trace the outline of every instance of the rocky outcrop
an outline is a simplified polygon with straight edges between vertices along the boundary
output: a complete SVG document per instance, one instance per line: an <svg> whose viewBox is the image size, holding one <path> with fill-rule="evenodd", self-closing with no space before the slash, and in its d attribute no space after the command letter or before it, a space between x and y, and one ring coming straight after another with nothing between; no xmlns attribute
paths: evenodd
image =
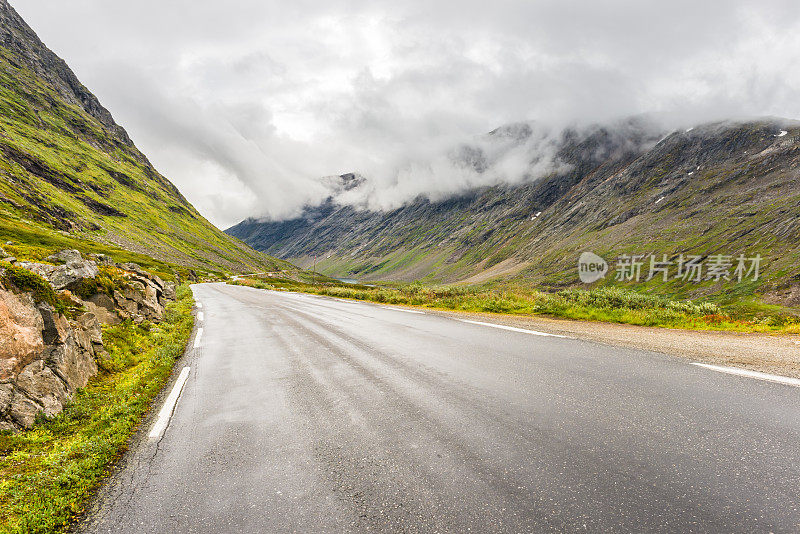
<svg viewBox="0 0 800 534"><path fill-rule="evenodd" d="M87 297L82 303L105 323L113 324L125 319L131 319L138 323L145 320L158 321L163 317L164 306L168 300L174 300L174 286L168 287L161 278L146 271L134 263L124 263L116 264L106 255L96 255L94 260L84 259L78 250L63 250L45 259L53 263L62 263L58 265L28 262L18 262L17 266L27 269L43 277L57 290L75 290L83 280L95 280L100 273L98 265L99 260L104 266L115 267L123 272L127 284L110 294L100 293Z"/></svg>
<svg viewBox="0 0 800 534"><path fill-rule="evenodd" d="M126 318L140 323L145 320L158 321L162 318L165 304L176 295L174 286L145 271L135 264L114 265L112 261L103 263L120 269L125 284L108 295L102 289L82 300L70 291L82 283L82 288L99 286L86 285L86 281L93 281L101 274L95 261L84 259L78 251L68 249L46 259L62 265L21 262L16 265L39 275L74 304L75 313L68 317L60 313L48 302L37 302L33 292L26 292L8 282L0 282L0 430L17 430L31 427L38 415L52 416L61 412L65 403L98 372L97 362L107 358L108 354L103 345L102 324L115 324Z"/></svg>
<svg viewBox="0 0 800 534"><path fill-rule="evenodd" d="M89 379L97 373L96 355L102 347L102 333L100 324L92 313L86 312L71 321L58 312L48 303L36 303L30 293L18 294L0 285L0 430L26 428L31 426L39 412L49 417L61 411L65 402L80 388L85 387Z"/></svg>

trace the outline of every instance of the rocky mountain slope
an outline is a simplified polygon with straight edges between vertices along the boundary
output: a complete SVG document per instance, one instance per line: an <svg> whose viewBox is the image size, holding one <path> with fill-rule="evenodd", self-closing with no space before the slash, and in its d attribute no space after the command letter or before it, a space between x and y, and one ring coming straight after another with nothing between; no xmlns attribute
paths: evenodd
<svg viewBox="0 0 800 534"><path fill-rule="evenodd" d="M158 173L92 93L82 85L64 61L51 52L5 0L0 0L0 239L13 245L25 245L27 254L45 256L58 247L71 246L85 250L106 251L119 257L129 251L193 269L247 271L272 269L286 265L255 251L220 231L202 217L171 182Z"/></svg>
<svg viewBox="0 0 800 534"><path fill-rule="evenodd" d="M387 279L441 282L502 280L556 287L578 284L577 260L582 251L593 251L609 260L611 273L602 283L614 283L614 258L623 255L698 255L705 259L714 254L763 256L762 277L744 284L713 280L690 284L683 280L638 282L668 293L687 296L764 294L767 301L800 305L800 123L779 119L707 124L680 131L661 131L629 122L562 132L556 155L561 166L542 177L511 185L476 188L438 203L421 198L391 211L371 211L341 204L334 195L321 206L308 207L300 218L272 223L249 219L226 231L259 249L308 267L316 255L318 268L327 275L368 280ZM471 155L480 170L483 156L479 150ZM520 128L519 142L525 142L525 130Z"/></svg>

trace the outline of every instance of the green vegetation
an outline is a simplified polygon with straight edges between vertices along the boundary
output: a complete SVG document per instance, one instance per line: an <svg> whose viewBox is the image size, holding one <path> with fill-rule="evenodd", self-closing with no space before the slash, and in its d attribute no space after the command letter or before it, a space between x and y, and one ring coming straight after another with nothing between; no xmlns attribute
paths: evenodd
<svg viewBox="0 0 800 534"><path fill-rule="evenodd" d="M122 271L114 267L106 267L104 266L99 268L99 273L97 277L93 278L85 278L78 281L72 291L76 295L85 300L98 293L103 293L113 298L115 290L123 290L131 286L122 274Z"/></svg>
<svg viewBox="0 0 800 534"><path fill-rule="evenodd" d="M166 383L174 363L183 353L193 327L192 295L187 285L178 288L178 300L167 307L164 321L158 325L146 324L136 326L130 323L104 329L104 342L111 358L100 363L101 373L79 392L62 413L51 419L41 418L31 430L14 435L7 433L0 435L0 532L38 533L67 530L75 517L80 515L95 490L108 473L108 469L125 452L130 437L142 420L152 401Z"/></svg>
<svg viewBox="0 0 800 534"><path fill-rule="evenodd" d="M800 333L800 317L777 313L744 313L739 309L729 309L708 301L676 300L653 294L646 294L623 288L603 287L592 289L568 289L552 292L546 292L514 286L483 285L479 286L441 286L431 287L416 283L393 287L385 285L373 286L339 284L334 281L321 281L315 285L279 278L260 279L251 277L231 283L264 289L291 290L343 298L457 311L523 315L539 315L572 319L622 323L647 326L690 329Z"/></svg>
<svg viewBox="0 0 800 534"><path fill-rule="evenodd" d="M67 305L44 278L32 272L6 263L0 262L0 268L2 272L1 278L3 283L6 287L12 287L24 292L32 292L34 298L36 302L44 302L51 305L60 313L65 313L67 310Z"/></svg>

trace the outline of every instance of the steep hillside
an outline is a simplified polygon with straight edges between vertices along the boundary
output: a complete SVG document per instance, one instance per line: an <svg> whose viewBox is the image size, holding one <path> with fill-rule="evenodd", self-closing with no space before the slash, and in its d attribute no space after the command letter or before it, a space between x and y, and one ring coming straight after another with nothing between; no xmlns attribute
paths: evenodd
<svg viewBox="0 0 800 534"><path fill-rule="evenodd" d="M264 270L287 265L253 250L236 239L224 234L203 218L170 182L157 172L99 101L81 84L66 64L45 46L5 0L0 0L0 240L19 246L26 254L44 256L57 248L74 247L89 252L104 251L116 256L133 259L151 257L161 261L196 269L245 271Z"/></svg>
<svg viewBox="0 0 800 534"><path fill-rule="evenodd" d="M764 256L760 280L739 285L711 280L690 285L681 280L663 283L657 279L643 285L682 296L765 294L768 301L800 305L800 183L797 176L800 159L800 123L773 118L749 122L708 124L685 131L647 133L639 130L596 127L584 132L565 131L557 154L565 169L519 185L480 188L439 203L420 199L391 212L372 212L339 205L333 197L324 205L307 209L300 219L278 222L259 222L250 218L227 231L257 248L307 266L317 254L319 269L326 274L364 279L427 280L437 282L508 280L557 287L578 284L577 260L582 251L594 251L607 259L614 270L614 259L623 254L697 254L705 258L713 254ZM614 272L601 283L614 283Z"/></svg>

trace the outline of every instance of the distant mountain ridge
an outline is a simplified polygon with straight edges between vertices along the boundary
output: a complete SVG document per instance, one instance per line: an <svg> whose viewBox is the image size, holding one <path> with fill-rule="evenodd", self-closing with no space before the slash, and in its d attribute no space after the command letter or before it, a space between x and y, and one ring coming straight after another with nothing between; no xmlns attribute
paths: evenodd
<svg viewBox="0 0 800 534"><path fill-rule="evenodd" d="M223 233L202 217L173 184L159 173L135 146L125 130L115 122L111 114L79 80L65 62L48 49L6 0L0 0L0 239L34 246L52 240L81 249L81 242L123 249L182 266L210 270L252 271L272 269L287 264L255 251L240 241Z"/></svg>
<svg viewBox="0 0 800 534"><path fill-rule="evenodd" d="M337 204L335 197L318 206L308 207L300 217L281 222L260 222L250 218L226 231L258 249L308 266L316 255L318 268L326 274L367 280L388 279L409 280L420 279L438 282L509 280L561 287L578 284L576 264L580 251L589 250L612 257L624 253L761 253L768 259L764 278L749 291L766 293L771 300L800 304L800 180L800 122L773 118L739 122L721 122L673 132L599 125L582 134L565 129L556 154L565 167L540 178L517 184L475 188L437 203L422 198L390 211L370 211ZM680 288L674 283L664 290L693 296L730 290L719 284L704 284L691 288Z"/></svg>

